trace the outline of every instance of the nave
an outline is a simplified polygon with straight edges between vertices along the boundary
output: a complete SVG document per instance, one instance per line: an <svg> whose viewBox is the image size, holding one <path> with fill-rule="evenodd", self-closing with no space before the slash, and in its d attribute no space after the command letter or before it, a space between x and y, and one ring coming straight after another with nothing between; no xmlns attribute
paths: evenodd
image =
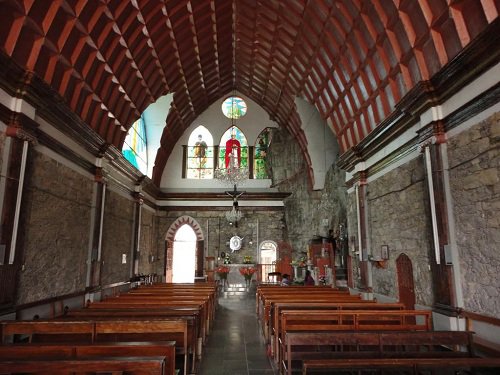
<svg viewBox="0 0 500 375"><path fill-rule="evenodd" d="M266 347L261 328L255 313L255 289L251 288L249 292L243 292L239 295L221 294L214 324L206 345L200 367L200 375L268 375L275 374L266 353Z"/></svg>

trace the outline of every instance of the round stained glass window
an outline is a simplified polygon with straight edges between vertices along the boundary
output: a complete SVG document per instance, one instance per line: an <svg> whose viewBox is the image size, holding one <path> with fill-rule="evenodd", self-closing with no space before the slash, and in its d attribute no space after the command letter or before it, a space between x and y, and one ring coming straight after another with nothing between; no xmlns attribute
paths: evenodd
<svg viewBox="0 0 500 375"><path fill-rule="evenodd" d="M234 97L228 97L222 104L222 111L224 115L228 118L233 119L237 119L244 116L247 111L247 105L242 98L233 96Z"/></svg>

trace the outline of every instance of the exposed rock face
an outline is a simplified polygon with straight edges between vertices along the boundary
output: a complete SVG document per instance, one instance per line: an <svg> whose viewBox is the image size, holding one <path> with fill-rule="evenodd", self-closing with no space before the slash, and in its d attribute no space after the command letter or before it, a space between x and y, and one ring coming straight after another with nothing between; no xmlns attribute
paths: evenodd
<svg viewBox="0 0 500 375"><path fill-rule="evenodd" d="M24 247L23 262L25 272L21 272L18 289L17 304L68 294L85 288L90 227L93 180L80 174L60 163L35 151L31 151L27 166L29 172L25 181L19 237L21 248Z"/></svg>
<svg viewBox="0 0 500 375"><path fill-rule="evenodd" d="M476 312L498 317L500 313L500 193L500 174L499 170L500 162L500 113L496 113L488 119L457 135L448 141L450 176L450 184L454 208L457 247L459 252L462 282L465 308L470 311Z"/></svg>
<svg viewBox="0 0 500 375"><path fill-rule="evenodd" d="M345 183L345 173L334 166L330 168L327 174L324 189L319 191L312 191L306 170L306 164L302 156L302 152L292 137L285 131L280 129L273 132L273 140L271 144L269 158L271 165L273 183L280 191L293 193L285 202L286 239L291 245L296 255L307 250L309 241L316 236L328 236L328 229L333 228L335 232L340 224L346 225L346 213L347 197Z"/></svg>

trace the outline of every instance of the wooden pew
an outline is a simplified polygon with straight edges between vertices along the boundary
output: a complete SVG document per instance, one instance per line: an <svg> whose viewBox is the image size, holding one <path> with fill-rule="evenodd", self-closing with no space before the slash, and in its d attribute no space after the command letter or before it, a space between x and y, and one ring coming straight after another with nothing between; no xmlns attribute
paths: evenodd
<svg viewBox="0 0 500 375"><path fill-rule="evenodd" d="M105 309L82 309L70 311L60 320L69 321L108 320L122 320L126 319L133 320L158 320L185 319L188 323L188 332L189 348L195 348L193 355L196 355L197 359L201 361L204 338L202 334L204 325L198 309L186 307L177 309L154 309L136 308L135 305L132 307L121 307Z"/></svg>
<svg viewBox="0 0 500 375"><path fill-rule="evenodd" d="M150 357L138 358L134 357L106 358L93 359L31 360L32 359L3 361L0 362L0 374L38 374L53 375L75 373L79 374L100 373L124 374L137 375L164 375L164 357Z"/></svg>
<svg viewBox="0 0 500 375"><path fill-rule="evenodd" d="M277 364L282 363L282 359L288 356L287 349L287 334L292 332L331 331L351 331L351 332L364 330L375 331L419 331L428 331L432 328L431 319L431 312L422 310L399 310L395 311L387 310L380 311L372 310L365 311L353 310L339 310L334 312L322 310L294 310L292 311L283 311L280 316L280 330L278 331L275 339L278 343L277 358L274 359ZM419 319L424 321L417 323Z"/></svg>
<svg viewBox="0 0 500 375"><path fill-rule="evenodd" d="M322 294L334 297L343 297L350 298L351 294L347 291L334 289L330 287L316 286L305 287L303 286L274 287L269 287L258 287L256 294L256 311L259 316L267 298L276 297L296 297L300 295L311 298L312 295L317 296L317 294ZM362 299L358 294L356 299Z"/></svg>
<svg viewBox="0 0 500 375"><path fill-rule="evenodd" d="M342 370L346 371L375 370L391 370L393 374L396 369L400 375L406 370L409 374L418 374L425 370L431 370L452 371L452 373L461 373L461 370L467 370L481 368L493 368L500 371L500 358L479 358L420 358L372 359L364 360L356 359L304 360L302 374L304 375L313 373L332 374L332 371L337 371Z"/></svg>
<svg viewBox="0 0 500 375"><path fill-rule="evenodd" d="M264 322L268 322L270 318L270 308L273 303L282 302L303 302L309 300L317 302L332 302L345 303L350 302L369 303L373 303L373 301L367 302L363 302L359 296L355 296L347 295L340 296L335 294L327 293L316 293L311 295L307 294L296 293L292 295L276 295L266 296L261 303L261 308L259 312L259 319Z"/></svg>
<svg viewBox="0 0 500 375"><path fill-rule="evenodd" d="M138 321L130 320L90 321L22 321L2 322L2 343L6 343L8 338L14 335L26 335L28 342L71 342L88 343L122 341L176 341L176 354L183 355L183 362L184 374L187 375L188 369L195 370L195 357L189 362L189 353L191 349L194 354L196 348L189 348L187 320L178 320L142 320Z"/></svg>
<svg viewBox="0 0 500 375"><path fill-rule="evenodd" d="M6 345L0 346L0 361L25 360L28 358L31 360L47 360L76 359L94 359L110 357L165 357L164 372L165 375L175 375L175 342L171 341L165 341L163 342L127 342L84 344L38 344Z"/></svg>
<svg viewBox="0 0 500 375"><path fill-rule="evenodd" d="M344 310L402 310L405 305L398 303L377 303L373 301L348 302L344 303L328 302L321 303L313 301L308 301L306 302L271 302L270 309L271 318L270 318L267 329L267 337L269 337L269 343L271 346L271 356L275 355L279 349L278 337L278 333L281 327L280 320L280 315L283 311L308 310L325 310L329 311Z"/></svg>
<svg viewBox="0 0 500 375"><path fill-rule="evenodd" d="M148 306L156 304L175 304L178 306L191 307L196 306L200 310L203 326L202 334L204 338L207 333L208 335L209 327L214 318L214 313L209 297L204 297L188 295L167 295L151 293L149 294L123 294L119 296L107 298L103 301L90 303L87 307L92 308L96 308L97 305L122 304L135 304L137 305Z"/></svg>
<svg viewBox="0 0 500 375"><path fill-rule="evenodd" d="M395 332L379 331L339 331L335 332L319 331L308 331L304 332L287 332L284 339L286 347L281 364L281 369L287 374L291 374L293 370L301 369L300 362L318 360L317 365L321 360L338 359L348 359L367 360L377 358L401 358L444 357L453 358L474 357L472 332L448 331L399 331Z"/></svg>

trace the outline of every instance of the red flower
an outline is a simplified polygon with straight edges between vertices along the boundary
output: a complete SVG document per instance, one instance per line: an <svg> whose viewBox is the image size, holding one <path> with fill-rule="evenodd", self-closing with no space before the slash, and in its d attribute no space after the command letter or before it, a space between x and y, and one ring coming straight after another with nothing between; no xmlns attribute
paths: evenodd
<svg viewBox="0 0 500 375"><path fill-rule="evenodd" d="M227 274L230 272L230 268L225 266L219 266L216 270L216 272L221 279L225 279L227 278Z"/></svg>

